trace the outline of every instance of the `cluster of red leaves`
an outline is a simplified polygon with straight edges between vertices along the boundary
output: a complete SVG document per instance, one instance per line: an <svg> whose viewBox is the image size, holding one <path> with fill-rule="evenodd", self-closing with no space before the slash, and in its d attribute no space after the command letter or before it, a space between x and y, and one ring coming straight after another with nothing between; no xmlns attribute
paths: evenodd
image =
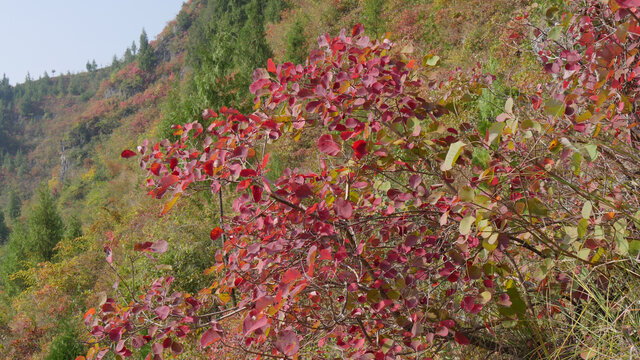
<svg viewBox="0 0 640 360"><path fill-rule="evenodd" d="M148 172L149 195L159 198L172 194L162 213L167 212L192 183L207 183L215 194L227 188L234 192L233 215L211 233L211 239L225 241L209 271L219 271L220 281L194 296L169 291L170 279L159 279L146 294L123 307L109 298L98 312L89 312L85 318L97 342L111 343L111 349L122 356L130 356L130 350L152 342L152 357L161 359L165 351L182 352L181 340L198 328L199 345L219 355L232 350L257 356L296 357L301 349L316 345L318 357L341 351L344 358L369 359L419 358L435 343L450 342L493 347L490 337L501 320L515 321L529 312L551 317L554 312L533 306L521 289L525 285L515 261L559 257L574 259L584 266L602 265L603 249L623 254L619 234L615 244L594 240L584 249L557 243L579 219L578 237L596 239L597 230L621 232L626 226L611 209L620 210L625 189L618 189L612 201L590 198L586 192L600 189L594 174L580 169L598 169L598 146L571 144L572 136L618 135L618 118L629 120L622 101L609 110L616 115L599 117L588 126L579 126L574 113L586 111L585 102L596 100L586 91L569 94L556 89L583 83L588 91L592 70L582 59L618 61L606 47L590 52L589 43L559 52L562 64L547 66L553 74L560 65L572 73L550 83L548 92L531 95L531 105L518 112L511 97L486 134L478 134L469 123L458 129L448 128L437 119L447 112L443 102L431 102L420 95L433 84L423 84L414 61L394 52L390 41L372 42L357 25L350 34L318 38L319 49L310 55L305 65L267 63L267 69L256 69L250 89L256 96L256 112L246 116L231 108L204 109L203 119L212 123L206 128L198 122L175 126L179 141L144 142L136 151L124 150L122 157L140 156L140 166ZM265 144L287 136L297 136L311 128L318 128L315 144L323 157L316 173L287 169L277 181L268 180L269 154L262 153ZM567 276L541 274L536 285L558 298L565 296ZM476 71L463 85L470 90L492 80L490 76ZM629 76L614 71L605 77L609 90L617 88L614 81ZM139 251L166 250L165 244L140 244ZM629 19L628 9L611 10L620 21ZM93 349L100 359L106 349L96 345ZM583 16L579 21L589 34L588 22Z"/></svg>

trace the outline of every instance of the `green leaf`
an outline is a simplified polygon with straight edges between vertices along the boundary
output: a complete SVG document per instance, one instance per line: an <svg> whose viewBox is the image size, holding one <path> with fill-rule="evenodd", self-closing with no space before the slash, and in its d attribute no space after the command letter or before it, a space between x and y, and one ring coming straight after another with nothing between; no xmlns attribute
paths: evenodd
<svg viewBox="0 0 640 360"><path fill-rule="evenodd" d="M466 144L459 140L458 142L451 144L449 148L448 152L444 161L439 168L443 171L447 171L452 169L453 165L457 160Z"/></svg>
<svg viewBox="0 0 640 360"><path fill-rule="evenodd" d="M625 236L626 236L627 220L625 219L619 219L614 225L615 235L615 239L617 246L618 253L622 255L627 255L629 252L630 246Z"/></svg>
<svg viewBox="0 0 640 360"><path fill-rule="evenodd" d="M563 31L563 27L561 26L555 26L548 34L548 38L555 41L559 40L561 36Z"/></svg>
<svg viewBox="0 0 640 360"><path fill-rule="evenodd" d="M391 188L391 183L388 181L384 181L386 182L381 183L378 188L379 191L386 192Z"/></svg>
<svg viewBox="0 0 640 360"><path fill-rule="evenodd" d="M461 235L468 235L475 220L475 217L473 216L468 215L462 219L459 225L459 231Z"/></svg>
<svg viewBox="0 0 640 360"><path fill-rule="evenodd" d="M506 102L505 105L505 112L509 114L513 114L513 109L514 101L512 97L509 97Z"/></svg>
<svg viewBox="0 0 640 360"><path fill-rule="evenodd" d="M499 312L506 316L520 315L525 313L526 309L526 305L522 298L515 287L514 285L507 290L507 293L511 302L511 306L507 307L498 307Z"/></svg>
<svg viewBox="0 0 640 360"><path fill-rule="evenodd" d="M490 128L488 130L488 143L491 144L495 141L493 140L499 139L501 136L506 124L503 122L497 122L492 124Z"/></svg>
<svg viewBox="0 0 640 360"><path fill-rule="evenodd" d="M426 55L423 59L423 66L426 66L433 67L437 65L440 59L440 57L436 55L430 54L428 55Z"/></svg>
<svg viewBox="0 0 640 360"><path fill-rule="evenodd" d="M528 209L530 214L536 216L547 216L548 214L548 210L546 207L539 199L535 198L529 198L528 200L527 198L527 203Z"/></svg>
<svg viewBox="0 0 640 360"><path fill-rule="evenodd" d="M598 155L597 146L598 145L592 144L586 144L588 145L584 145L584 148L587 153L588 154L591 161L595 161Z"/></svg>
<svg viewBox="0 0 640 360"><path fill-rule="evenodd" d="M563 114L565 110L565 106L563 102L552 98L545 103L545 113L554 117L555 117L559 116Z"/></svg>
<svg viewBox="0 0 640 360"><path fill-rule="evenodd" d="M583 260L588 260L591 250L588 248L584 248L577 252L577 257Z"/></svg>
<svg viewBox="0 0 640 360"><path fill-rule="evenodd" d="M583 205L581 213L583 219L589 219L592 213L592 203L589 201L588 201L583 204Z"/></svg>
<svg viewBox="0 0 640 360"><path fill-rule="evenodd" d="M459 196L461 200L466 202L470 202L474 201L475 197L475 193L474 189L469 186L463 186L459 191Z"/></svg>
<svg viewBox="0 0 640 360"><path fill-rule="evenodd" d="M572 157L571 163L571 167L575 176L579 176L580 174L581 169L582 155L578 152L576 152Z"/></svg>
<svg viewBox="0 0 640 360"><path fill-rule="evenodd" d="M640 241L636 240L632 240L634 241L629 242L629 254L633 256L637 256L640 251Z"/></svg>
<svg viewBox="0 0 640 360"><path fill-rule="evenodd" d="M586 234L588 228L588 224L589 224L588 220L584 218L582 218L578 223L577 229L579 238L584 238L584 237Z"/></svg>
<svg viewBox="0 0 640 360"><path fill-rule="evenodd" d="M521 128L524 130L533 129L537 131L541 131L541 124L536 121L529 119L525 119L522 123Z"/></svg>

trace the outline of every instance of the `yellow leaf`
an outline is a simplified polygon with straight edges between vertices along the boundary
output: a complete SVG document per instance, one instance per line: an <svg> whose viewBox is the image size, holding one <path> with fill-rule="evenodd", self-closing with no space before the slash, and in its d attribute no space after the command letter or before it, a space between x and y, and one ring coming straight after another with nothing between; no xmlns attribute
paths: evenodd
<svg viewBox="0 0 640 360"><path fill-rule="evenodd" d="M223 304L227 304L231 299L231 297L229 294L225 293L219 293L221 294L217 294L217 296Z"/></svg>
<svg viewBox="0 0 640 360"><path fill-rule="evenodd" d="M164 215L174 206L181 194L182 193L179 193L175 195L172 200L165 204L162 211L160 215Z"/></svg>

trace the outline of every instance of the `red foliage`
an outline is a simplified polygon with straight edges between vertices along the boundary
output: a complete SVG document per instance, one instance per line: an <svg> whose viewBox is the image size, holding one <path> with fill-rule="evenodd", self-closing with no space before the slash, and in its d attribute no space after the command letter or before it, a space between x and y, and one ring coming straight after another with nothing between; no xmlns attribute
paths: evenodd
<svg viewBox="0 0 640 360"><path fill-rule="evenodd" d="M574 167L578 156L586 168L596 168L597 150L576 148L601 132L629 144L632 113L628 103L636 101L635 54L620 49L615 40L605 41L596 21L605 21L613 16L629 25L625 41L638 42L637 24L626 8L614 11L594 0L585 17L573 16L570 32L583 35L573 49L551 49L542 55L550 72L562 74L518 111L511 97L485 134L480 134L468 123L455 130L437 120L446 112L446 98L430 101L421 95L427 87L413 61L395 53L389 40L371 42L360 25L333 38L327 35L318 38L319 50L312 53L304 66L286 63L255 70L251 90L256 96L257 111L247 116L224 106L206 129L197 121L176 127L179 141L144 142L138 149L141 167L149 172L150 195L160 198L171 192L174 200L194 183L209 183L214 194L225 189L234 190L233 214L211 233L211 240L225 240L210 271L220 271L220 282L194 296L171 291L172 278L158 278L144 295L122 308L112 298L85 321L98 341L115 344L115 352L126 357L130 348L151 342L154 354L161 357L166 345L185 337L194 328L204 328L199 344L222 356L232 349L260 356L294 357L301 347L317 344L321 357L328 342L349 358L414 358L434 343L452 342L488 346L476 323L483 315L515 322L526 315L529 296L514 284L515 259L546 259L551 255L574 260L587 267L604 264L588 248L579 255L556 242L570 226L586 221L585 234L590 234L589 218L609 228L627 228L615 212L582 215L579 210L599 186ZM323 157L315 173L286 169L277 181L268 180L268 154L260 154L263 144L312 128L318 128L314 143ZM451 76L452 87L475 91L493 78L476 71L463 75L459 70ZM559 298L567 296L561 277L544 275L537 285ZM577 121L578 110L599 108L606 101L611 102L597 122ZM613 195L606 181L607 207L623 212L622 186ZM624 243L599 243L612 258L623 253ZM592 74L597 65L607 66L598 78ZM429 86L444 88L447 82ZM521 127L519 116L527 116Z"/></svg>

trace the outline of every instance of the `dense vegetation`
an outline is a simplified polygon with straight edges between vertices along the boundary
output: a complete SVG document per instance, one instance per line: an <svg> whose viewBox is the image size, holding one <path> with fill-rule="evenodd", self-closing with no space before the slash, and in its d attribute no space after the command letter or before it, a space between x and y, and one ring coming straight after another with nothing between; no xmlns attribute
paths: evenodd
<svg viewBox="0 0 640 360"><path fill-rule="evenodd" d="M610 359L638 357L640 340L639 289L638 110L636 106L640 25L634 0L549 0L536 3L507 1L359 0L191 0L152 42L143 29L141 37L107 68L88 60L86 73L43 76L11 87L5 76L0 87L0 359L316 358L409 359L487 358Z"/></svg>

